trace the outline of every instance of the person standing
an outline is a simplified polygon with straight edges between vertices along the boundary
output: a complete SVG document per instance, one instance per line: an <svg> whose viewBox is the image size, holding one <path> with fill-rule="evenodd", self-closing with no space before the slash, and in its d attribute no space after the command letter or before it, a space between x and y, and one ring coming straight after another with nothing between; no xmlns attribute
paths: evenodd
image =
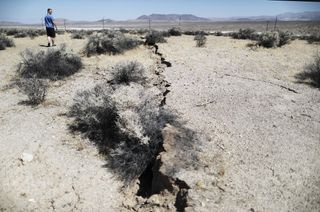
<svg viewBox="0 0 320 212"><path fill-rule="evenodd" d="M48 47L53 46L55 46L54 42L55 36L55 28L57 31L57 26L54 21L54 19L52 15L53 10L50 8L47 9L47 14L44 19L45 21L46 30L47 34L48 42Z"/></svg>

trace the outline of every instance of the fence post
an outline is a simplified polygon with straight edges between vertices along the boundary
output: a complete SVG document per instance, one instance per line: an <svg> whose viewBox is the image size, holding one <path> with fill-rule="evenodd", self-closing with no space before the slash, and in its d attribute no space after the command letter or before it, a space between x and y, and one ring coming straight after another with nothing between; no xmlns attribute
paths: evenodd
<svg viewBox="0 0 320 212"><path fill-rule="evenodd" d="M276 30L277 24L277 15L276 18L274 28L274 32Z"/></svg>

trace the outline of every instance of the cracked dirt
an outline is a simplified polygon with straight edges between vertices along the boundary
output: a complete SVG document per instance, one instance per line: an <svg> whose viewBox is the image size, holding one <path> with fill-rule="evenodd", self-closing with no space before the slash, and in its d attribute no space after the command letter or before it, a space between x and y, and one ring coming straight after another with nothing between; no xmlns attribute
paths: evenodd
<svg viewBox="0 0 320 212"><path fill-rule="evenodd" d="M118 56L105 55L83 59L85 66L82 71L64 80L56 82L50 87L46 102L34 108L20 104L26 97L13 88L0 90L0 164L0 211L125 211L129 210L188 211L317 211L320 207L320 143L320 115L318 109L320 105L320 91L295 81L294 75L303 70L305 65L311 62L313 53L318 49L318 45L310 45L303 41L293 41L290 45L277 49L263 49L251 50L246 46L250 41L234 40L224 37L209 36L206 48L196 48L193 36L170 37L167 43L158 45L161 55L157 55L147 47L141 47ZM177 110L185 122L185 127L193 131L184 131L168 126L163 130L164 149L170 150L160 153L159 157L173 163L159 164L151 182L159 184L152 186L154 195L137 195L137 187L129 189L127 194L120 191L122 183L104 167L105 162L94 146L86 139L69 133L68 128L70 121L65 115L76 91L90 88L109 77L102 71L122 60L137 60L150 70L154 70L155 78L154 85L163 92L164 98L161 104ZM32 40L28 38L15 39L16 47L0 52L0 87L4 88L10 81L19 62L19 53L26 48L40 48L39 44L45 42L45 36ZM193 137L193 132L199 134L198 158L200 164L197 170L190 168L183 158L193 158L192 153L178 146L172 146L172 141L177 144ZM72 40L68 34L58 36L58 43L65 43L76 52L80 52L85 44L85 40ZM33 160L22 163L20 158L23 153L33 154ZM161 173L170 176L162 178ZM163 190L159 185L166 185Z"/></svg>

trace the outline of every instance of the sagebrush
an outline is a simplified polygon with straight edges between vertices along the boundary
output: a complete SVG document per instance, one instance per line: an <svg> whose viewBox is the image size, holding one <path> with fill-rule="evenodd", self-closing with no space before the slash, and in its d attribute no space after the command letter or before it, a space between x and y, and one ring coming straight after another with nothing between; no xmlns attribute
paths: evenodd
<svg viewBox="0 0 320 212"><path fill-rule="evenodd" d="M159 107L160 103L159 95L148 90L139 84L121 85L115 89L115 88L104 83L96 86L92 89L78 93L75 98L69 113L75 119L70 129L74 132L80 132L97 145L101 153L105 153L106 158L108 162L107 165L115 174L127 184L138 178L146 168L155 158L160 150L162 142L162 138L161 131L164 127L166 123L175 123L175 116L171 115L166 109Z"/></svg>
<svg viewBox="0 0 320 212"><path fill-rule="evenodd" d="M196 41L196 45L197 47L201 47L205 46L207 39L204 32L199 32L199 33L195 35L194 40Z"/></svg>
<svg viewBox="0 0 320 212"><path fill-rule="evenodd" d="M48 83L48 81L43 79L39 79L35 77L32 77L28 78L23 78L18 81L17 84L20 91L28 96L28 104L35 105L37 105L44 101L47 93Z"/></svg>
<svg viewBox="0 0 320 212"><path fill-rule="evenodd" d="M309 85L313 87L320 88L320 52L317 52L314 57L314 62L309 65L308 65L304 71L300 73L295 76L297 80L301 83L304 83Z"/></svg>
<svg viewBox="0 0 320 212"><path fill-rule="evenodd" d="M146 72L144 66L140 63L136 61L127 61L123 62L120 62L115 66L111 72L112 74L113 79L112 81L117 84L129 84L130 82L134 82L138 83L143 84L146 82Z"/></svg>
<svg viewBox="0 0 320 212"><path fill-rule="evenodd" d="M151 32L146 35L146 39L145 44L149 45L153 45L157 43L165 43L167 42L162 32L154 31Z"/></svg>
<svg viewBox="0 0 320 212"><path fill-rule="evenodd" d="M279 32L267 32L265 33L264 33L259 36L258 45L267 48L274 48L278 46L280 42Z"/></svg>
<svg viewBox="0 0 320 212"><path fill-rule="evenodd" d="M172 36L181 36L182 34L181 29L180 28L172 27L174 28L170 28L168 31L169 35Z"/></svg>
<svg viewBox="0 0 320 212"><path fill-rule="evenodd" d="M272 48L281 47L285 45L290 43L292 39L292 34L288 32L278 31L274 31L270 32L266 32L259 35L258 40L258 45L267 48Z"/></svg>
<svg viewBox="0 0 320 212"><path fill-rule="evenodd" d="M243 39L256 40L258 36L255 30L250 28L245 28L247 29L241 29L237 32L235 32L231 33L232 38L237 39Z"/></svg>
<svg viewBox="0 0 320 212"><path fill-rule="evenodd" d="M30 37L32 39L39 36L44 35L45 35L45 30L35 29L18 29L12 28L14 29L5 29L1 30L4 31L2 32L9 36L14 36L16 38L21 38Z"/></svg>
<svg viewBox="0 0 320 212"><path fill-rule="evenodd" d="M311 44L314 43L320 43L320 32L316 33L314 33L309 36L306 37L306 40L309 41L307 42Z"/></svg>
<svg viewBox="0 0 320 212"><path fill-rule="evenodd" d="M3 34L0 34L0 50L3 50L7 48L7 47L11 47L15 46L15 45L12 39L10 38L9 38Z"/></svg>
<svg viewBox="0 0 320 212"><path fill-rule="evenodd" d="M46 50L48 51L43 51L35 52L29 49L28 49L21 54L22 58L22 62L18 69L18 73L21 77L26 78L34 77L48 79L53 80L57 80L62 79L73 74L77 72L81 69L83 65L80 57L72 52L67 50L65 46L53 48Z"/></svg>
<svg viewBox="0 0 320 212"><path fill-rule="evenodd" d="M124 35L121 33L111 32L113 33L108 32L105 34L101 34L95 35L90 37L88 43L87 43L84 51L88 57L89 56L99 54L106 54L106 53L111 55L120 54L126 51L134 48L142 44L143 43L142 41L135 38L128 37Z"/></svg>
<svg viewBox="0 0 320 212"><path fill-rule="evenodd" d="M85 35L82 31L78 31L73 33L72 32L71 38L74 39L85 39Z"/></svg>

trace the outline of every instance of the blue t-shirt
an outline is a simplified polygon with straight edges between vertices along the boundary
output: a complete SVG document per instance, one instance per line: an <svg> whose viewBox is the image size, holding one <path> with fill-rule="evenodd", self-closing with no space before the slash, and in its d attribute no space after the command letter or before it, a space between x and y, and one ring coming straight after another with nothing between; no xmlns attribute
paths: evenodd
<svg viewBox="0 0 320 212"><path fill-rule="evenodd" d="M54 20L53 16L48 14L49 15L45 16L44 21L45 19L45 24L46 28L54 28L53 20Z"/></svg>

